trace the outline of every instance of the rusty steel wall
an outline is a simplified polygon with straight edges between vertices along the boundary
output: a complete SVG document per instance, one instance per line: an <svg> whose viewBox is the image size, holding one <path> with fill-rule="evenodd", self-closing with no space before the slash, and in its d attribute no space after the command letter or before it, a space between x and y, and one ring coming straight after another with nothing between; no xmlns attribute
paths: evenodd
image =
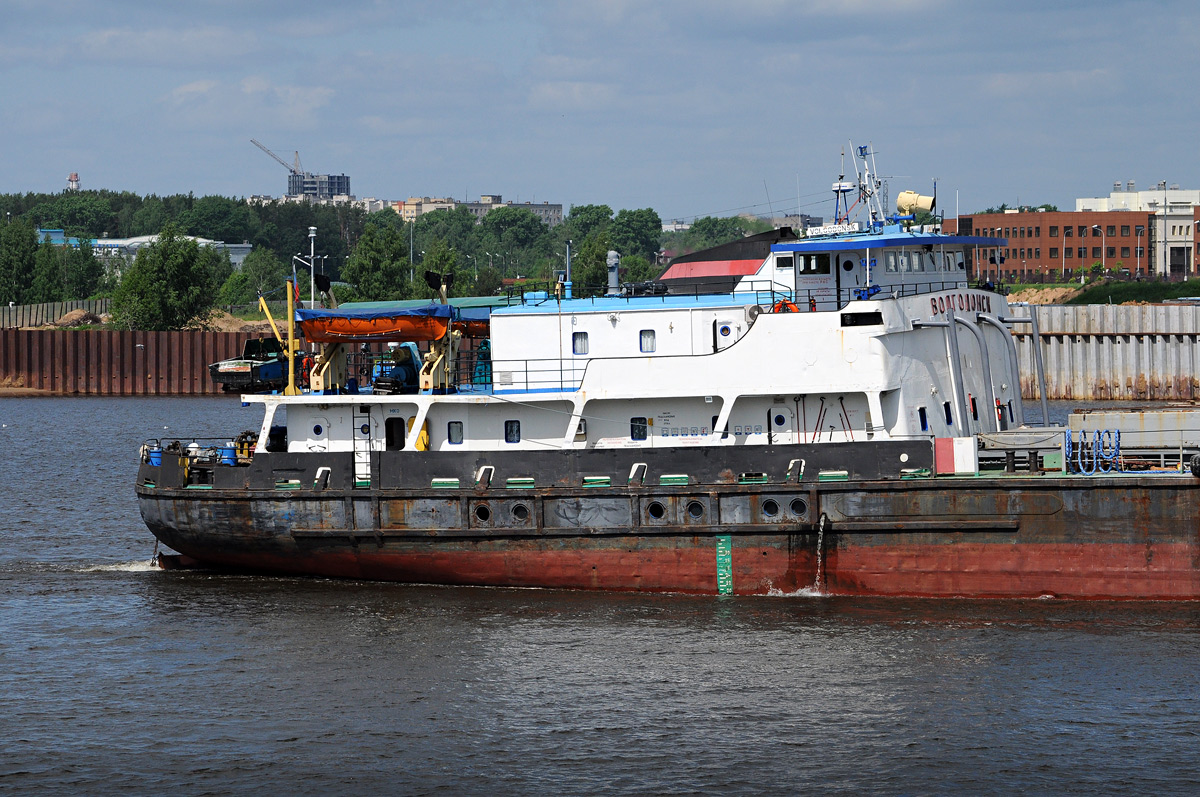
<svg viewBox="0 0 1200 797"><path fill-rule="evenodd" d="M56 394L109 395L199 395L221 393L220 387L208 376L208 364L240 355L247 333L194 331L164 332L0 329L0 388L23 388Z"/></svg>
<svg viewBox="0 0 1200 797"><path fill-rule="evenodd" d="M1014 315L1028 317L1031 310L1037 313L1049 400L1200 400L1200 352L1196 349L1200 338L1200 305L1152 305L1040 305L1012 307ZM1039 398L1029 324L1016 326L1023 398Z"/></svg>

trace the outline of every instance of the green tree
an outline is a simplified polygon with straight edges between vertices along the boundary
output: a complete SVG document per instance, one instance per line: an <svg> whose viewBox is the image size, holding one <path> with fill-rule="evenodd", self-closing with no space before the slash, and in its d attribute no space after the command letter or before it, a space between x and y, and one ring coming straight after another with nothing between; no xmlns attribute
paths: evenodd
<svg viewBox="0 0 1200 797"><path fill-rule="evenodd" d="M737 240L745 234L739 217L712 217L696 218L688 231L696 249L706 248Z"/></svg>
<svg viewBox="0 0 1200 797"><path fill-rule="evenodd" d="M66 247L61 252L61 277L63 298L67 300L82 300L89 299L99 291L104 277L104 264L98 260L90 243L86 240L81 240L79 247Z"/></svg>
<svg viewBox="0 0 1200 797"><path fill-rule="evenodd" d="M132 265L123 275L112 301L113 323L117 328L157 331L178 329L206 319L214 304L221 267L218 263L221 255L208 248L202 249L195 241L185 237L175 225L169 223L159 234L155 242L140 249Z"/></svg>
<svg viewBox="0 0 1200 797"><path fill-rule="evenodd" d="M481 226L483 234L497 242L501 248L506 250L530 248L541 242L547 231L546 226L536 214L525 208L502 206L489 211L482 221Z"/></svg>
<svg viewBox="0 0 1200 797"><path fill-rule="evenodd" d="M662 269L639 255L630 255L621 259L621 282L641 282L656 279Z"/></svg>
<svg viewBox="0 0 1200 797"><path fill-rule="evenodd" d="M409 263L407 257L407 243L396 229L389 227L381 228L373 224L367 226L342 271L342 278L354 286L354 299L365 301L401 300L414 297L414 287L409 280Z"/></svg>
<svg viewBox="0 0 1200 797"><path fill-rule="evenodd" d="M10 302L17 304L29 303L27 296L31 294L31 288L38 246L37 235L33 226L19 217L0 225L0 302L6 305Z"/></svg>
<svg viewBox="0 0 1200 797"><path fill-rule="evenodd" d="M573 292L576 296L584 297L604 294L607 283L607 253L612 248L608 231L601 230L589 236L580 246L573 258L572 266Z"/></svg>
<svg viewBox="0 0 1200 797"><path fill-rule="evenodd" d="M61 247L44 240L37 248L30 287L25 296L25 303L34 304L62 301L63 297L61 266Z"/></svg>
<svg viewBox="0 0 1200 797"><path fill-rule="evenodd" d="M423 274L427 271L442 275L449 273L453 276L448 296L455 297L470 295L473 287L470 272L463 272L459 267L458 251L444 241L436 239L429 243L421 264L421 274L418 279L417 288L419 297L434 299L437 293L425 282Z"/></svg>
<svg viewBox="0 0 1200 797"><path fill-rule="evenodd" d="M622 255L638 255L650 260L655 260L662 231L662 224L659 215L652 209L646 208L637 210L620 210L615 216L609 229L614 248Z"/></svg>
<svg viewBox="0 0 1200 797"><path fill-rule="evenodd" d="M475 279L471 294L475 296L492 296L497 294L501 290L503 283L501 275L499 271L493 267L485 265L478 269L478 275Z"/></svg>
<svg viewBox="0 0 1200 797"><path fill-rule="evenodd" d="M265 296L282 292L291 273L287 266L271 251L263 248L255 248L248 254L239 270L235 271L226 279L221 288L219 302L223 305L243 305L255 303L260 294Z"/></svg>
<svg viewBox="0 0 1200 797"><path fill-rule="evenodd" d="M594 232L606 229L612 220L613 210L607 205L586 205L576 206L572 205L568 216L564 221L563 227L567 238L572 238L581 242Z"/></svg>

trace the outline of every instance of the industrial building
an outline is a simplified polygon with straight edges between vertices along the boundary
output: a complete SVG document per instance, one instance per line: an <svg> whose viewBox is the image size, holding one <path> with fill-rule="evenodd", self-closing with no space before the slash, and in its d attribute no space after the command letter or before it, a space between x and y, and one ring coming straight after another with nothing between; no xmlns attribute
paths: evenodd
<svg viewBox="0 0 1200 797"><path fill-rule="evenodd" d="M996 213L967 214L945 221L944 231L1007 238L1006 247L979 248L969 253L969 267L976 279L1023 281L1065 276L1081 268L1088 270L1098 264L1103 271L1118 276L1181 279L1197 276L1200 248L1196 234L1200 221L1200 191L1183 189L1161 182L1156 189L1137 191L1134 182L1116 183L1109 197L1077 198L1075 211L1050 211L1042 209L1014 209Z"/></svg>

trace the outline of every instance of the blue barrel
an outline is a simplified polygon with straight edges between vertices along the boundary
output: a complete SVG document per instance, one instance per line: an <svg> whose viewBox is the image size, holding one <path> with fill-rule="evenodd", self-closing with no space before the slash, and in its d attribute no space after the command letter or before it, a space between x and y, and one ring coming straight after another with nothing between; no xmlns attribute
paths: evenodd
<svg viewBox="0 0 1200 797"><path fill-rule="evenodd" d="M220 447L219 451L221 464L229 465L231 466L236 464L235 447L231 444Z"/></svg>
<svg viewBox="0 0 1200 797"><path fill-rule="evenodd" d="M149 450L148 454L149 464L152 466L161 466L162 462L162 450L155 448Z"/></svg>

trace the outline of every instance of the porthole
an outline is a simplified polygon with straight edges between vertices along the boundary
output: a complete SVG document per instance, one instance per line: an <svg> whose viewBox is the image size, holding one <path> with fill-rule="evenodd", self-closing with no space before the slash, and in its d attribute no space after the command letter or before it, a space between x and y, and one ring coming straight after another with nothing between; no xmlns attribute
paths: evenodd
<svg viewBox="0 0 1200 797"><path fill-rule="evenodd" d="M782 414L778 414L774 416L774 422L776 426L783 426L786 422L786 418Z"/></svg>
<svg viewBox="0 0 1200 797"><path fill-rule="evenodd" d="M480 504L475 507L474 513L475 519L481 523L487 523L490 519L490 508L485 504Z"/></svg>
<svg viewBox="0 0 1200 797"><path fill-rule="evenodd" d="M690 501L687 506L687 512L690 518L697 520L703 517L704 513L704 507L702 503L698 501Z"/></svg>
<svg viewBox="0 0 1200 797"><path fill-rule="evenodd" d="M316 424L313 428L313 432L314 436L321 436L324 431L322 424Z"/></svg>
<svg viewBox="0 0 1200 797"><path fill-rule="evenodd" d="M768 517L774 517L779 513L780 509L779 505L775 500L769 499L762 502L761 506L763 514Z"/></svg>
<svg viewBox="0 0 1200 797"><path fill-rule="evenodd" d="M368 423L363 423L360 427L360 433L365 436L365 435L369 435L370 427Z"/></svg>
<svg viewBox="0 0 1200 797"><path fill-rule="evenodd" d="M804 517L807 513L807 504L803 499L797 498L792 501L790 505L791 512L797 516Z"/></svg>
<svg viewBox="0 0 1200 797"><path fill-rule="evenodd" d="M523 504L517 504L512 507L511 513L513 518L514 519L520 522L525 522L529 516L529 510L527 506Z"/></svg>
<svg viewBox="0 0 1200 797"><path fill-rule="evenodd" d="M666 511L665 507L661 502L653 501L647 507L647 513L650 518L654 520L661 520L665 517Z"/></svg>

